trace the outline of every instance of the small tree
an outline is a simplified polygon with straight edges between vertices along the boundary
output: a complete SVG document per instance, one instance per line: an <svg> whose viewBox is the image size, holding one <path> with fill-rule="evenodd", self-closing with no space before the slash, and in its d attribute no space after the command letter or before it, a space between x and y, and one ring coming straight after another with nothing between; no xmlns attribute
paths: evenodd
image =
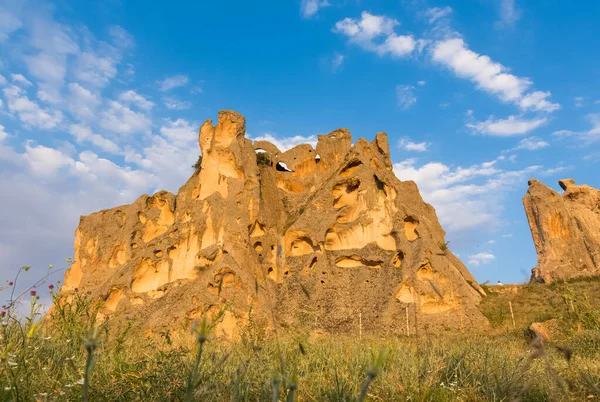
<svg viewBox="0 0 600 402"><path fill-rule="evenodd" d="M257 166L272 166L272 161L271 163L270 155L266 152L257 152L256 155Z"/></svg>
<svg viewBox="0 0 600 402"><path fill-rule="evenodd" d="M191 166L197 171L200 171L201 169L202 159L202 155L199 155L198 159L194 165Z"/></svg>

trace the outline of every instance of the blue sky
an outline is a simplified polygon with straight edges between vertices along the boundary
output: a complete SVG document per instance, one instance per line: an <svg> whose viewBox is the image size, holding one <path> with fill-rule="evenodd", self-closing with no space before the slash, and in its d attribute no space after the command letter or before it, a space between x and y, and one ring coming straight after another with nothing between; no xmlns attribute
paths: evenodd
<svg viewBox="0 0 600 402"><path fill-rule="evenodd" d="M418 0L341 0L186 2L139 0L94 2L4 0L0 6L0 271L7 280L21 265L32 265L31 278L41 274L50 263L59 268L72 253L73 234L80 215L132 201L140 195L162 189L174 191L185 182L198 155L197 132L201 123L223 109L233 109L246 115L248 137L271 139L284 149L344 126L350 129L355 139L387 131L396 173L401 180L415 179L425 200L435 206L452 248L480 281L523 282L537 260L521 202L531 176L558 189L557 180L567 176L599 188L600 144L600 38L599 31L600 2L585 2L502 0L468 0L449 2Z"/></svg>

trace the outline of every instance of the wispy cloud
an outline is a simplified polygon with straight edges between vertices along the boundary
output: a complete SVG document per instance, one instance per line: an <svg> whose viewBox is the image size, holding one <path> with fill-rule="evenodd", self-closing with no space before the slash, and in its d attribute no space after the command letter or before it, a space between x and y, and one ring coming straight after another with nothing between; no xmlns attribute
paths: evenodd
<svg viewBox="0 0 600 402"><path fill-rule="evenodd" d="M171 90L176 88L185 86L188 84L189 80L188 76L184 75L173 75L175 76L168 77L163 80L159 82L159 90L163 92L167 92Z"/></svg>
<svg viewBox="0 0 600 402"><path fill-rule="evenodd" d="M332 58L331 61L331 68L333 72L335 72L340 69L342 65L344 62L345 56L341 54L337 53L335 53Z"/></svg>
<svg viewBox="0 0 600 402"><path fill-rule="evenodd" d="M146 99L145 97L139 94L133 90L128 90L123 92L119 95L119 99L125 103L135 105L141 109L148 110L152 109L155 105L155 103Z"/></svg>
<svg viewBox="0 0 600 402"><path fill-rule="evenodd" d="M20 85L27 87L34 85L25 77L21 74L11 74L11 79L15 84Z"/></svg>
<svg viewBox="0 0 600 402"><path fill-rule="evenodd" d="M408 109L412 106L417 102L417 98L414 93L414 86L410 85L397 85L396 88L396 96L398 105L404 110Z"/></svg>
<svg viewBox="0 0 600 402"><path fill-rule="evenodd" d="M545 141L538 137L529 137L521 140L518 145L513 150L530 150L530 151L542 149L548 147L549 143Z"/></svg>
<svg viewBox="0 0 600 402"><path fill-rule="evenodd" d="M481 122L468 123L467 126L473 130L483 134L486 134L496 136L508 136L523 135L540 127L548 122L548 119L544 117L540 118L536 118L529 120L516 116L510 116L507 118L494 120L492 117L485 121Z"/></svg>
<svg viewBox="0 0 600 402"><path fill-rule="evenodd" d="M405 150L410 151L423 152L427 151L431 143L427 142L424 142L416 143L408 139L401 139L398 143L398 147Z"/></svg>
<svg viewBox="0 0 600 402"><path fill-rule="evenodd" d="M435 7L427 9L423 14L427 17L430 24L433 24L440 20L440 19L448 17L453 11L451 7L449 6L445 6L447 7Z"/></svg>
<svg viewBox="0 0 600 402"><path fill-rule="evenodd" d="M186 101L182 101L177 98L173 96L167 96L163 98L163 103L168 109L173 110L185 110L190 109L192 105L190 102Z"/></svg>
<svg viewBox="0 0 600 402"><path fill-rule="evenodd" d="M474 266L479 266L482 264L487 264L494 260L496 258L495 257L492 253L488 252L483 252L478 254L470 255L468 258L468 264Z"/></svg>
<svg viewBox="0 0 600 402"><path fill-rule="evenodd" d="M22 21L14 15L5 10L0 9L0 43L5 42L9 38L10 34L22 27Z"/></svg>
<svg viewBox="0 0 600 402"><path fill-rule="evenodd" d="M499 14L500 20L496 24L497 27L510 27L514 25L521 17L522 12L517 9L515 4L515 0L500 0L500 5Z"/></svg>
<svg viewBox="0 0 600 402"><path fill-rule="evenodd" d="M584 131L563 130L555 131L552 135L565 138L568 137L572 137L576 138L582 142L582 144L588 144L600 140L600 113L592 113L594 114L589 114L585 117L591 125L591 129Z"/></svg>
<svg viewBox="0 0 600 402"><path fill-rule="evenodd" d="M330 5L327 0L301 0L301 13L304 18L309 18L315 16L319 11L321 9Z"/></svg>

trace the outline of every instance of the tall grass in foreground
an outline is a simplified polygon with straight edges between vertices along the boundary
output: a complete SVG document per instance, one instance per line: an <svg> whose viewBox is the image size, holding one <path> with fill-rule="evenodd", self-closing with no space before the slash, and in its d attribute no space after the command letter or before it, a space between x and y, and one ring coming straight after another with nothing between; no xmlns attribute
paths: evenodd
<svg viewBox="0 0 600 402"><path fill-rule="evenodd" d="M588 326L568 332L557 344L530 337L523 326L509 332L463 335L381 338L374 334L364 335L361 340L351 336L322 336L314 339L309 333L280 334L276 339L252 328L242 329L240 341L234 343L215 338L211 332L212 323L200 320L189 335L193 347L175 346L170 333L163 333L159 339L148 339L133 335L129 328L117 332L104 325L96 326L95 318L99 306L86 294L75 292L71 300L55 304L51 314L41 322L37 291L30 290L4 307L0 330L0 401L108 401L455 401L571 401L600 400L600 330L592 326L599 313L591 308L581 315L568 314L571 303L557 316L571 328L570 320L585 317ZM15 308L19 300L30 305L29 313L23 317L16 315ZM2 294L15 286L7 284Z"/></svg>

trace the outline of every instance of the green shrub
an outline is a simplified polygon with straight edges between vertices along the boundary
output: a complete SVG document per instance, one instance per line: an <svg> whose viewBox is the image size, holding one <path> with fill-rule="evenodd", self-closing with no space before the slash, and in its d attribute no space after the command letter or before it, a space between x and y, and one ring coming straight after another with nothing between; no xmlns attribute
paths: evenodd
<svg viewBox="0 0 600 402"><path fill-rule="evenodd" d="M199 155L199 156L196 162L192 167L193 168L197 171L199 171L201 170L202 160L202 155Z"/></svg>
<svg viewBox="0 0 600 402"><path fill-rule="evenodd" d="M272 162L270 156L267 152L257 152L256 155L256 161L258 166L272 166Z"/></svg>

